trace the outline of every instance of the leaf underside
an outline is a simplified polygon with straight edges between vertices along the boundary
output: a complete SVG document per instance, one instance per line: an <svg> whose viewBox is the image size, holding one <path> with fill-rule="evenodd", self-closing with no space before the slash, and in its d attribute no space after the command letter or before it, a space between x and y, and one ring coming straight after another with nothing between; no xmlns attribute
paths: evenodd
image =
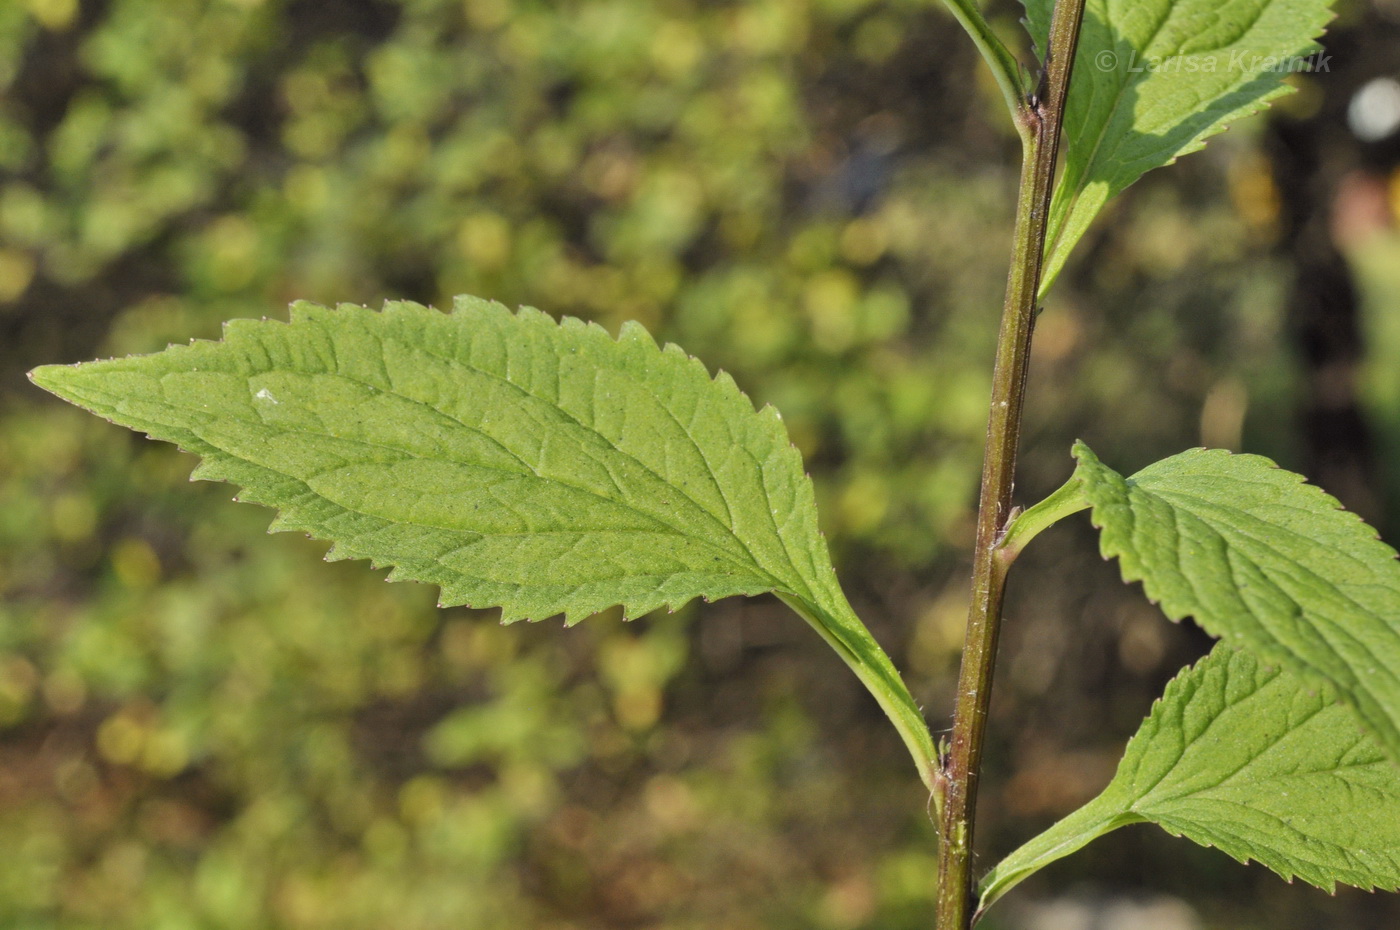
<svg viewBox="0 0 1400 930"><path fill-rule="evenodd" d="M982 881L982 909L1030 874L1119 826L1139 822L1155 822L1172 834L1218 848L1241 862L1258 861L1290 881L1295 877L1331 892L1337 883L1390 890L1400 887L1400 769L1332 697L1282 669L1267 667L1252 655L1221 643L1206 658L1174 679L1128 746L1115 777L1101 795L1009 856Z"/></svg>
<svg viewBox="0 0 1400 930"><path fill-rule="evenodd" d="M563 614L569 624L617 604L631 617L693 600L775 592L793 605L851 665L897 725L926 779L933 751L921 714L885 654L851 610L837 582L818 523L813 488L774 408L756 410L725 373L712 378L702 364L671 344L661 349L639 324L626 324L616 341L598 326L460 297L451 315L408 302L390 302L381 313L357 306L293 305L290 322L239 320L226 324L223 340L171 347L159 354L36 369L32 380L66 400L203 457L193 477L239 484L239 499L277 508L273 531L297 531L334 542L328 559L364 559L393 569L389 578L438 584L441 605L500 606L504 622Z"/></svg>
<svg viewBox="0 0 1400 930"><path fill-rule="evenodd" d="M1087 0L1064 122L1063 174L1055 190L1049 221L1041 297L1049 291L1075 244L1107 202L1147 172L1203 147L1205 140L1291 90L1284 80L1287 71L1315 49L1315 41L1331 17L1331 0ZM1025 0L1028 29L1040 49L1046 48L1054 0Z"/></svg>
<svg viewBox="0 0 1400 930"><path fill-rule="evenodd" d="M1142 581L1146 593L1174 621L1190 616L1209 633L1251 650L1264 661L1280 665L1316 686L1331 689L1349 706L1392 758L1400 762L1400 567L1395 551L1377 538L1375 532L1326 493L1262 457L1196 449L1162 460L1126 479L1100 463L1087 446L1077 444L1075 454L1105 558L1118 558L1125 582Z"/></svg>

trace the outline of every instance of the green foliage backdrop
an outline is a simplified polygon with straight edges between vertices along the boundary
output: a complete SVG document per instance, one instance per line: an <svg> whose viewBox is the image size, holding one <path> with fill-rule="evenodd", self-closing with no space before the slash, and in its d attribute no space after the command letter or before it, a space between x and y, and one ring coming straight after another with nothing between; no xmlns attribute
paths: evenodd
<svg viewBox="0 0 1400 930"><path fill-rule="evenodd" d="M229 503L226 487L184 483L193 461L43 398L20 375L35 364L156 350L239 317L283 317L290 300L437 303L466 292L618 326L631 318L731 374L756 400L778 405L814 476L826 530L853 598L936 724L948 711L995 318L1004 277L1017 140L1000 126L999 96L950 18L923 0L353 0L25 0L0 6L0 670L0 928L605 928L923 927L935 868L922 790L874 706L817 639L779 605L723 603L623 624L617 614L568 630L498 626L492 613L435 609L433 590L385 583L362 563L322 564L323 544L264 533L270 512ZM1089 240L1090 260L1070 264L1038 332L1023 498L1059 484L1076 434L1127 470L1201 440L1292 460L1293 365L1282 321L1284 284L1269 250L1277 213L1251 129L1231 132L1168 177L1145 180ZM1203 645L1123 595L1085 537L1057 530L1061 545L1018 570L990 778L986 840L1002 851L1103 787L1110 761L1173 669ZM1152 840L1127 838L1144 863L1156 861ZM1183 890L1219 869L1180 869ZM1008 35L1019 12L997 5Z"/></svg>

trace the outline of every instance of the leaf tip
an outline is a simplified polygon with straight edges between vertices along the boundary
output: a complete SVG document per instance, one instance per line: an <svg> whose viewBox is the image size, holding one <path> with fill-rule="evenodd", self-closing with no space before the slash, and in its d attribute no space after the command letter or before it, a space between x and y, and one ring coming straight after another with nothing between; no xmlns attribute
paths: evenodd
<svg viewBox="0 0 1400 930"><path fill-rule="evenodd" d="M74 384L74 379L82 374L83 362L71 365L53 364L36 367L27 373L28 379L36 386L66 401L77 403L70 394Z"/></svg>

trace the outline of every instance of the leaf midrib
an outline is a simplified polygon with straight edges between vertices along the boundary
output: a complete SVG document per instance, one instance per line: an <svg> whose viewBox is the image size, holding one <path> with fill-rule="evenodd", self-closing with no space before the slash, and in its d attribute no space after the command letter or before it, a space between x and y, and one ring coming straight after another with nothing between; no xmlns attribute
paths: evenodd
<svg viewBox="0 0 1400 930"><path fill-rule="evenodd" d="M746 544L733 531L722 524L715 515L684 491L668 481L625 451L614 446L609 447L640 466L665 487L673 489L691 503L699 513L725 531L722 535L735 541L751 561L748 565L736 561L734 552L715 544L709 535L697 536L671 523L639 509L629 501L607 497L593 490L559 479L542 475L529 463L489 434L420 400L393 390L387 391L377 385L341 372L319 372L296 369L271 368L256 370L252 374L225 371L219 372L248 380L257 375L281 373L290 370L302 376L339 378L424 408L436 415L446 418L468 432L485 438L519 462L524 470L518 472L483 463L465 463L471 466L517 477L533 477L540 481L553 482L610 504L618 505L647 521L668 528L671 535L697 541L723 556L726 563L739 570L733 574L748 574L775 589L787 590L791 586L778 580L760 564ZM398 454L450 465L459 465L464 463L376 441L338 436L326 431L274 428L263 419L236 415L226 408L206 422L227 420L283 434L330 438L340 442L382 449ZM217 453L255 468L267 470L297 483L308 493L350 513L381 521L388 518L331 500L308 485L305 479L236 454L205 438L198 424L183 427ZM88 385L87 396L107 397L109 407L120 411L125 397ZM501 538L524 535L543 535L537 532L526 534L479 533L459 528L419 524L446 531L472 533L485 537ZM470 366L461 366L506 384L543 403L551 403L503 378ZM566 416L569 422L595 436L602 436L558 407L550 406ZM189 413L190 408L171 403L163 392L160 405L178 413ZM163 383L165 377L183 372L169 372L157 379ZM446 363L454 360L434 355ZM151 399L144 399L143 404L157 403ZM444 564L449 571L457 572ZM799 595L808 593L793 591Z"/></svg>

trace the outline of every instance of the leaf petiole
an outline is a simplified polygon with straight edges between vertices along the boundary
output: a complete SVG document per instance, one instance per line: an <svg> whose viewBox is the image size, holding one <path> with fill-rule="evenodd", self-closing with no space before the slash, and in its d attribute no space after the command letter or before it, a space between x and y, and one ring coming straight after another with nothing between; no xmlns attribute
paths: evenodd
<svg viewBox="0 0 1400 930"><path fill-rule="evenodd" d="M1077 470L1066 483L1042 501L1019 513L1011 520L998 546L999 551L1009 560L1013 560L1035 536L1050 526L1065 518L1088 508L1091 504L1084 492L1084 482Z"/></svg>
<svg viewBox="0 0 1400 930"><path fill-rule="evenodd" d="M937 756L930 732L917 705L887 656L867 633L850 642L840 635L841 628L854 624L864 633L864 628L844 599L841 605L846 617L835 617L794 595L778 592L779 598L803 618L841 657L870 692L896 729L914 760L924 785L937 796L935 771L938 767Z"/></svg>
<svg viewBox="0 0 1400 930"><path fill-rule="evenodd" d="M1026 86L1026 77L1024 69L993 30L973 0L944 0L945 4L972 39L996 80L1013 120L1020 128L1021 124L1018 115L1024 107L1029 92Z"/></svg>

